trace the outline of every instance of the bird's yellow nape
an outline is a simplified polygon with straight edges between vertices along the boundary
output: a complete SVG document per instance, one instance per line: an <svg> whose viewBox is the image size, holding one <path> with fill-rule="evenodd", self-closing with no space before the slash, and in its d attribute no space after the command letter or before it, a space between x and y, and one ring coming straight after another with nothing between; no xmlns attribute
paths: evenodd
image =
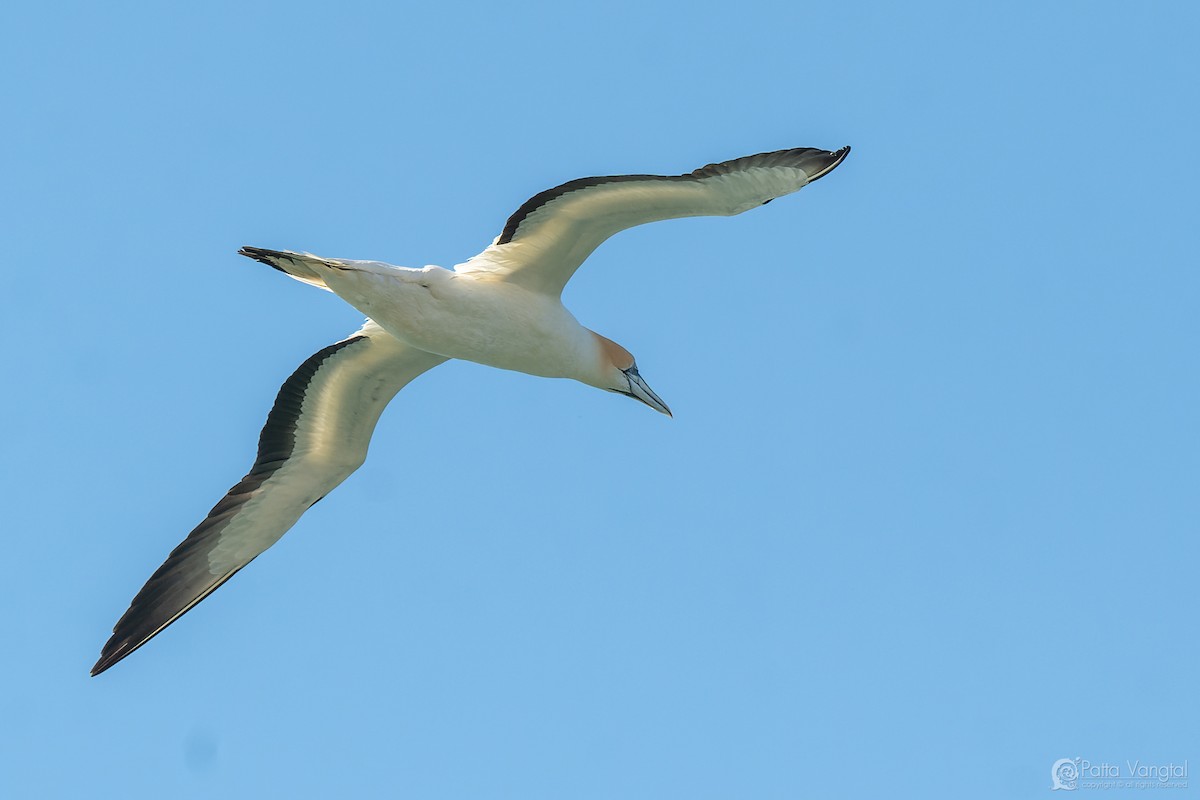
<svg viewBox="0 0 1200 800"><path fill-rule="evenodd" d="M634 366L635 360L631 353L620 345L604 336L593 331L593 335L600 341L602 351L611 364L622 371L627 370Z"/></svg>

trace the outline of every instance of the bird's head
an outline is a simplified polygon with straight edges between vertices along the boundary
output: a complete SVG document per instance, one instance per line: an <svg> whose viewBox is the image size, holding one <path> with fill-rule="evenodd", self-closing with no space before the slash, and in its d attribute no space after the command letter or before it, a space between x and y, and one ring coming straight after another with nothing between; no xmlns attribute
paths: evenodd
<svg viewBox="0 0 1200 800"><path fill-rule="evenodd" d="M624 347L598 334L594 334L598 347L598 380L594 383L597 387L631 397L668 416L672 416L670 409L647 384L639 373L635 359Z"/></svg>

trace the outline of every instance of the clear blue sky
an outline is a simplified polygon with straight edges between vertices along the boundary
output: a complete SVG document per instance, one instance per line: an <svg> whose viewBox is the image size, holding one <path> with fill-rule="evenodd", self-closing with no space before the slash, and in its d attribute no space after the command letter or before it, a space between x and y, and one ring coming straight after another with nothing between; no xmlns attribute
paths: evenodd
<svg viewBox="0 0 1200 800"><path fill-rule="evenodd" d="M1054 760L1189 762L1200 793L1197 584L1200 285L1196 255L1198 11L1187 3L749 3L451 4L20 4L1 11L3 304L3 496L5 655L0 671L0 797L282 797L561 798L1048 797ZM256 562L153 643L98 679L86 676L113 624L153 569L251 463L258 431L281 381L309 354L355 329L360 316L336 299L234 254L244 243L412 265L452 264L481 250L529 195L580 175L680 171L761 150L850 144L855 152L835 174L796 195L734 219L690 219L630 230L599 249L565 295L581 321L628 346L676 419L587 387L452 363L417 380L385 413L366 466Z"/></svg>

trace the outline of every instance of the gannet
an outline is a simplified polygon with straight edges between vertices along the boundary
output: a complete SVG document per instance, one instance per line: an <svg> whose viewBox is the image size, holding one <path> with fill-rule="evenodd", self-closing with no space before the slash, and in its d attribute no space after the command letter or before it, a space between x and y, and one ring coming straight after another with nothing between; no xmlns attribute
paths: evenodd
<svg viewBox="0 0 1200 800"><path fill-rule="evenodd" d="M670 416L670 409L641 376L635 359L624 347L581 325L562 303L559 295L575 271L600 244L619 231L645 223L681 217L736 215L794 192L834 170L849 155L849 146L834 152L804 147L764 153L708 165L683 175L624 175L575 179L535 195L517 209L489 248L456 267L399 268L382 262L324 258L308 253L244 247L238 252L303 282L333 292L368 317L362 329L312 355L284 382L261 433L256 458L248 474L229 491L148 580L114 628L90 674L97 675L131 654L209 595L285 534L304 512L341 483L364 462L372 433L385 406L411 380L451 358L542 376L564 378L628 396Z"/></svg>

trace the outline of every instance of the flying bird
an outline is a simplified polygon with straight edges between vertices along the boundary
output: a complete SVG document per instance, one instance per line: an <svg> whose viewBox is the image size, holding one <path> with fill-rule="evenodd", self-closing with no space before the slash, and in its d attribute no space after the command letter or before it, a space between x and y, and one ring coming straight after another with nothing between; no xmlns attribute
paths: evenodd
<svg viewBox="0 0 1200 800"><path fill-rule="evenodd" d="M114 628L91 675L105 671L156 636L277 541L310 508L364 463L371 435L385 406L411 380L451 358L547 377L569 378L635 399L666 415L671 411L641 376L634 356L622 346L580 324L561 302L561 292L576 270L601 243L621 230L650 222L683 217L736 215L794 192L834 170L849 155L849 146L836 151L802 148L763 153L708 165L683 175L624 175L576 179L535 195L517 209L489 248L452 269L430 266L419 269L397 267L382 262L324 258L307 253L243 247L239 253L338 296L369 317L361 330L312 354L283 384L261 433L256 458L249 472L226 494L148 580Z"/></svg>

